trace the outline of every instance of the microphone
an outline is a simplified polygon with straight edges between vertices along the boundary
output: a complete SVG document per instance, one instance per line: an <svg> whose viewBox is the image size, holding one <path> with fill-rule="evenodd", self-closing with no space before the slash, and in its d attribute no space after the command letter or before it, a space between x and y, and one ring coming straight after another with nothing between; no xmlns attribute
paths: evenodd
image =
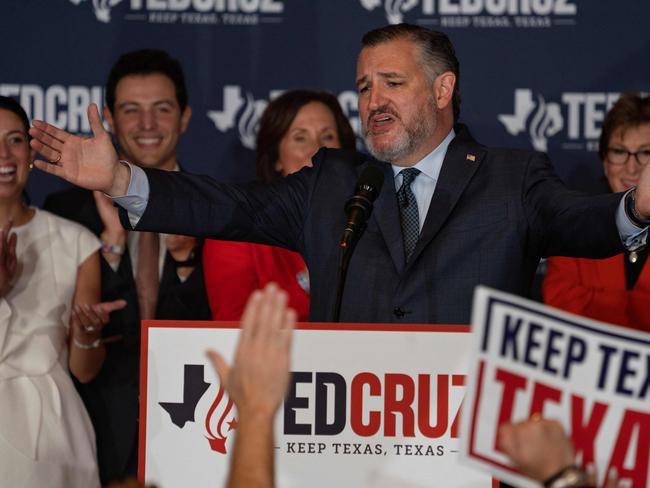
<svg viewBox="0 0 650 488"><path fill-rule="evenodd" d="M371 214L374 201L380 193L384 178L383 172L377 166L369 165L362 173L357 182L355 194L346 203L344 208L347 216L347 222L340 243L339 262L335 300L333 308L333 322L338 322L340 318L342 299L349 263L357 242L362 233Z"/></svg>
<svg viewBox="0 0 650 488"><path fill-rule="evenodd" d="M347 216L347 220L340 244L341 248L346 248L351 245L364 229L367 221L372 212L373 203L379 194L383 185L384 176L382 171L376 166L370 164L362 173L357 183L355 194L346 203L344 208Z"/></svg>

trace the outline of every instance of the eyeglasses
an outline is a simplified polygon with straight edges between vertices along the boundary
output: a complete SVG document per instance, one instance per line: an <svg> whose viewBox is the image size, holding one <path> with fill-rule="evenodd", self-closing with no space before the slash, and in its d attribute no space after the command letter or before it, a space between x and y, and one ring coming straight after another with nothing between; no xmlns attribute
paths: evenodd
<svg viewBox="0 0 650 488"><path fill-rule="evenodd" d="M627 163L630 156L634 156L638 165L644 166L650 163L650 148L645 148L636 152L632 152L622 148L608 148L607 153L607 162L613 165L624 165Z"/></svg>

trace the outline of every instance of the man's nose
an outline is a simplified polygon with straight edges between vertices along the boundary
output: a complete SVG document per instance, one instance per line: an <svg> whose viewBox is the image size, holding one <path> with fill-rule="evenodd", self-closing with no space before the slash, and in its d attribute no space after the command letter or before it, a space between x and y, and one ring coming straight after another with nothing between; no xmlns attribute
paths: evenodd
<svg viewBox="0 0 650 488"><path fill-rule="evenodd" d="M140 125L142 129L151 129L155 127L156 123L155 116L153 112L148 110L141 111L140 120Z"/></svg>
<svg viewBox="0 0 650 488"><path fill-rule="evenodd" d="M385 103L385 95L384 91L381 87L377 86L378 87L374 87L370 90L369 103L369 109L374 110L381 106Z"/></svg>

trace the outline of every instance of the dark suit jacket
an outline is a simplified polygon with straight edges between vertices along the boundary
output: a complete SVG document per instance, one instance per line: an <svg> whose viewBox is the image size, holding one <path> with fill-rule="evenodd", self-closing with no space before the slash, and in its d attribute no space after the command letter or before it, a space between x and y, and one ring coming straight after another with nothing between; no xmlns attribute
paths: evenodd
<svg viewBox="0 0 650 488"><path fill-rule="evenodd" d="M128 249L123 256L116 272L105 261L101 260L102 301L111 301L121 298L127 301L125 309L112 313L110 323L104 328L103 337L119 335L124 339L106 344L107 356L99 375L88 384L77 384L77 388L88 410L96 433L101 484L135 473L137 466L137 429L139 386L140 322L137 295ZM200 263L186 281L181 283L177 276L173 260L167 252L161 278L156 319L210 320L211 316L205 291L203 271ZM50 195L45 201L44 208L56 214L82 224L99 236L104 229L91 191L74 188ZM199 248L195 254L199 257L203 254Z"/></svg>
<svg viewBox="0 0 650 488"><path fill-rule="evenodd" d="M351 260L342 304L341 321L352 322L469 323L473 288L479 284L526 296L540 257L554 255L601 257L623 252L614 219L621 195L588 196L567 190L555 174L546 155L529 151L487 148L475 142L463 126L456 127L457 136L448 149L420 238L410 261L405 263L394 179L390 165L369 159L359 163L356 158L339 150L323 149L315 156L313 168L306 168L271 186L219 184L207 178L147 170L150 187L149 203L137 226L138 230L154 230L235 240L246 240L282 246L300 252L308 265L311 284L311 320L330 321L337 275L338 243L345 221L343 206L354 191L358 177L367 165L378 165L386 177L366 229ZM123 224L129 226L126 212L120 211Z"/></svg>

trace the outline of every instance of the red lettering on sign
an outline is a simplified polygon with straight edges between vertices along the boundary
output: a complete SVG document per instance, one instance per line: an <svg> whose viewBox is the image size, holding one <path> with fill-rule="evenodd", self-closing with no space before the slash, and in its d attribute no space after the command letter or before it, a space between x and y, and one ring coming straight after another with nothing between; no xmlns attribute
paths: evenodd
<svg viewBox="0 0 650 488"><path fill-rule="evenodd" d="M368 385L370 391L369 396L380 396L381 392L381 383L378 377L371 373L366 372L357 374L353 379L351 387L351 425L352 429L357 435L366 437L374 435L379 431L381 424L381 413L377 411L369 411L369 419L367 424L363 424L363 391L364 385Z"/></svg>

